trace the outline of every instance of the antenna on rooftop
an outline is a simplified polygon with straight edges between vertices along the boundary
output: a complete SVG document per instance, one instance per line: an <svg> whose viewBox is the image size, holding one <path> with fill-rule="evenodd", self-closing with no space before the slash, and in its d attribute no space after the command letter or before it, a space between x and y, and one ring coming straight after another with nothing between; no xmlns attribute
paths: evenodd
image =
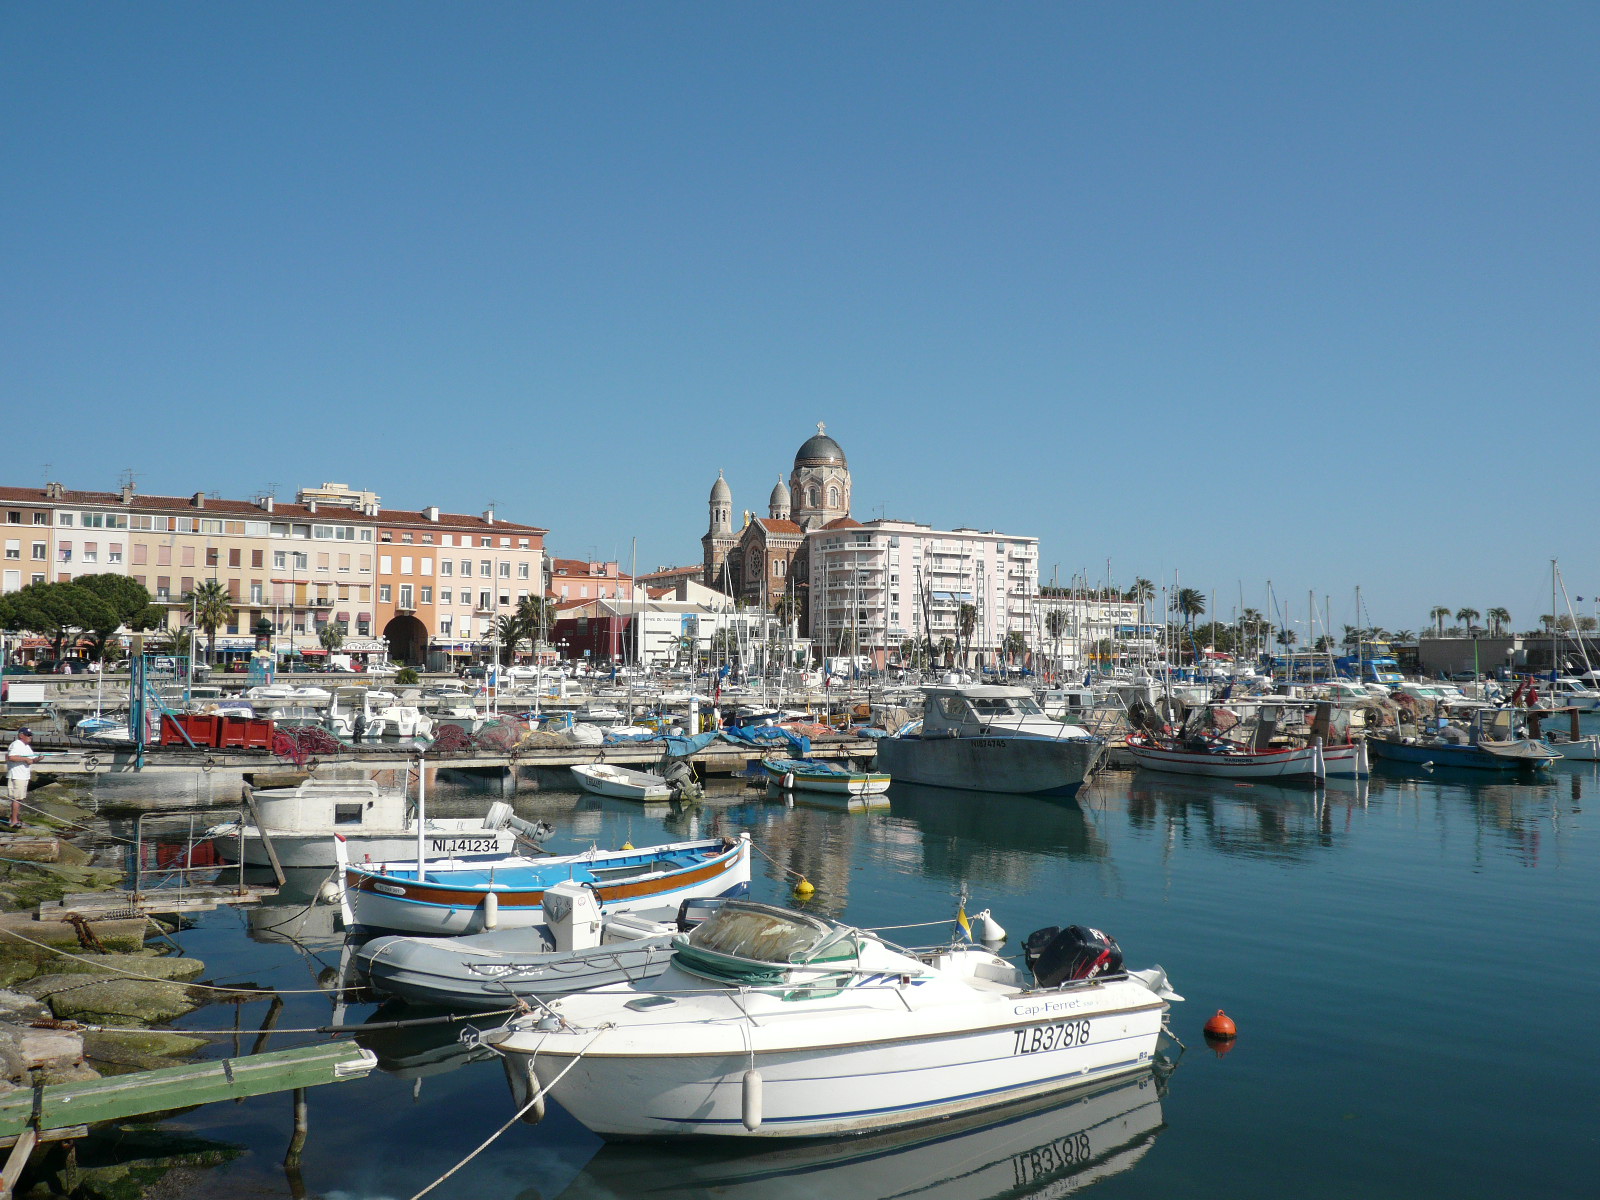
<svg viewBox="0 0 1600 1200"><path fill-rule="evenodd" d="M276 491L279 486L278 481L268 481L265 486L264 495L276 498Z"/></svg>
<svg viewBox="0 0 1600 1200"><path fill-rule="evenodd" d="M119 476L119 484L122 489L135 489L138 476L134 470L130 467L125 469Z"/></svg>
<svg viewBox="0 0 1600 1200"><path fill-rule="evenodd" d="M43 466L44 483L47 484L51 482L51 476L53 468L53 463L45 462Z"/></svg>

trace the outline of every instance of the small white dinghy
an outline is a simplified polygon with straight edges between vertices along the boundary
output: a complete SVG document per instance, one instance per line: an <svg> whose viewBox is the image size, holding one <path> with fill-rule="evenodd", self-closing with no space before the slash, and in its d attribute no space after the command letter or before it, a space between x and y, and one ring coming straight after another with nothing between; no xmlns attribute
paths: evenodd
<svg viewBox="0 0 1600 1200"><path fill-rule="evenodd" d="M867 930L753 901L730 900L692 933L678 936L673 963L658 977L546 1001L538 1010L475 1037L503 1052L517 1107L537 1118L547 1092L590 1130L607 1137L705 1136L802 1138L865 1133L934 1120L1146 1070L1156 1055L1169 1002L1179 1000L1160 969L1123 973L1114 941L1090 930L1040 931L1028 943L1047 942L1028 973L981 946L965 942L917 953L892 946Z"/></svg>
<svg viewBox="0 0 1600 1200"><path fill-rule="evenodd" d="M599 795L637 801L671 800L674 789L664 777L650 773L631 770L604 763L574 765L569 768L578 781L583 790Z"/></svg>

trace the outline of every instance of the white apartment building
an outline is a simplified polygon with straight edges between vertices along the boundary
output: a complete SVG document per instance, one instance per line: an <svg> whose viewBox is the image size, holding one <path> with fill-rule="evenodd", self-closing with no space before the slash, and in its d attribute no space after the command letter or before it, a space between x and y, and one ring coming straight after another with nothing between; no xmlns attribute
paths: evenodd
<svg viewBox="0 0 1600 1200"><path fill-rule="evenodd" d="M959 612L969 603L975 611L975 626L964 648L969 665L980 666L998 662L1009 634L1020 634L1031 651L1040 645L1035 608L1038 585L1038 538L964 528L942 532L914 522L879 519L863 525L848 519L812 531L807 537L810 639L824 656L866 656L879 666L898 660L903 642L929 637L936 647L947 638L959 643Z"/></svg>

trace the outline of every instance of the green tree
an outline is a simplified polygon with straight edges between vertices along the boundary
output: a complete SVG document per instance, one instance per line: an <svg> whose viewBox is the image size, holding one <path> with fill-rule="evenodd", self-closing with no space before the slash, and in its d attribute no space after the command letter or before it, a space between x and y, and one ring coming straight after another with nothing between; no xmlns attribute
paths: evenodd
<svg viewBox="0 0 1600 1200"><path fill-rule="evenodd" d="M517 614L507 614L495 618L492 628L499 642L498 659L501 666L509 665L513 661L517 646L526 634L523 619Z"/></svg>
<svg viewBox="0 0 1600 1200"><path fill-rule="evenodd" d="M938 642L938 652L944 659L946 666L953 666L956 650L956 641L952 638L946 635Z"/></svg>
<svg viewBox="0 0 1600 1200"><path fill-rule="evenodd" d="M1001 650L1008 661L1015 665L1026 657L1028 648L1025 636L1022 632L1013 630L1007 633L1002 641Z"/></svg>
<svg viewBox="0 0 1600 1200"><path fill-rule="evenodd" d="M202 580L195 589L184 597L190 604L196 625L207 633L207 663L214 662L216 630L231 621L235 615L232 599L224 585L216 579Z"/></svg>
<svg viewBox="0 0 1600 1200"><path fill-rule="evenodd" d="M1293 646L1298 639L1294 630L1287 628L1280 629L1276 637L1276 641L1286 649Z"/></svg>
<svg viewBox="0 0 1600 1200"><path fill-rule="evenodd" d="M345 621L331 621L323 626L318 632L318 638L321 645L330 655L340 650L344 643L347 633L347 627Z"/></svg>
<svg viewBox="0 0 1600 1200"><path fill-rule="evenodd" d="M1585 615L1577 617L1577 627L1580 632L1589 633L1595 632L1600 625L1600 621L1595 616L1589 615Z"/></svg>
<svg viewBox="0 0 1600 1200"><path fill-rule="evenodd" d="M1462 623L1470 631L1472 625L1481 615L1479 611L1470 607L1463 607L1454 614L1456 620Z"/></svg>
<svg viewBox="0 0 1600 1200"><path fill-rule="evenodd" d="M1506 608L1497 606L1487 610L1486 617L1491 624L1492 631L1495 636L1500 636L1505 628L1511 621L1511 615Z"/></svg>
<svg viewBox="0 0 1600 1200"><path fill-rule="evenodd" d="M1444 635L1444 620L1451 616L1451 612L1446 606L1434 606L1429 613L1430 619L1436 622L1437 634L1441 639Z"/></svg>
<svg viewBox="0 0 1600 1200"><path fill-rule="evenodd" d="M9 630L32 632L50 640L54 658L59 659L69 638L98 629L115 630L120 622L114 608L93 591L71 583L32 583L0 598L0 626Z"/></svg>
<svg viewBox="0 0 1600 1200"><path fill-rule="evenodd" d="M549 641L550 630L554 627L557 617L554 602L544 597L530 595L519 600L516 614L522 625L522 637L528 638L536 653L540 643Z"/></svg>
<svg viewBox="0 0 1600 1200"><path fill-rule="evenodd" d="M1186 628L1192 627L1193 619L1206 612L1206 599L1204 593L1195 588L1180 588L1171 602L1172 610L1184 617L1184 624Z"/></svg>
<svg viewBox="0 0 1600 1200"><path fill-rule="evenodd" d="M974 604L964 603L958 607L957 619L958 635L963 656L970 652L972 636L975 630L977 621L977 610Z"/></svg>
<svg viewBox="0 0 1600 1200"><path fill-rule="evenodd" d="M1127 599L1136 602L1139 606L1138 620L1141 625L1144 621L1145 605L1155 597L1155 586L1151 580L1143 577L1137 577L1127 593Z"/></svg>

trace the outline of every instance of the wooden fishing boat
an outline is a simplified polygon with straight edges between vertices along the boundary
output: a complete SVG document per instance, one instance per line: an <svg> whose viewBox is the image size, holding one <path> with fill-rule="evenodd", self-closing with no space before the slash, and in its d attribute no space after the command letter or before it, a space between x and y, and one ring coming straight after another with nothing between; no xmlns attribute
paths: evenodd
<svg viewBox="0 0 1600 1200"><path fill-rule="evenodd" d="M769 779L785 790L801 790L852 796L871 796L886 792L891 782L891 776L885 772L856 771L838 764L807 759L771 758L762 760L761 765Z"/></svg>
<svg viewBox="0 0 1600 1200"><path fill-rule="evenodd" d="M747 833L737 839L715 838L609 851L593 848L575 855L537 857L490 855L443 860L376 863L341 863L347 924L371 929L442 935L474 933L493 928L538 925L544 920L543 899L547 888L567 880L592 885L604 912L672 906L687 898L744 894L750 879L750 841Z"/></svg>

